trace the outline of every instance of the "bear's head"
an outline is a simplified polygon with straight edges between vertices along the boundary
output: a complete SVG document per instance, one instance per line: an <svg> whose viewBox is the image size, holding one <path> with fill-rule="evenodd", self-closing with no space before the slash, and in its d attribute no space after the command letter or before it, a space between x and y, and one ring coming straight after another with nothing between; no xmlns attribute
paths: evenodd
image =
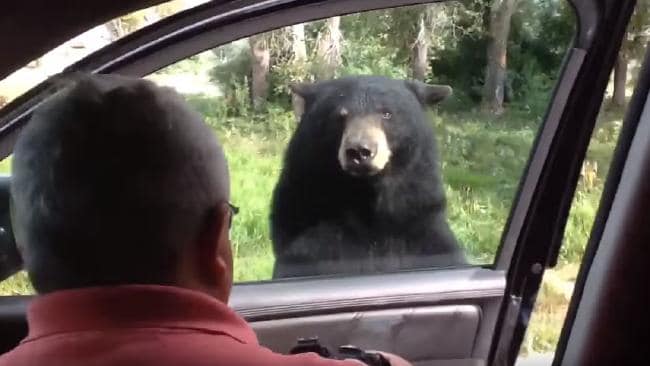
<svg viewBox="0 0 650 366"><path fill-rule="evenodd" d="M453 93L450 86L426 84L418 81L401 80L372 76L356 76L313 83L294 84L289 87L299 99L297 114L301 118L297 134L308 134L309 138L300 137L308 141L311 146L302 146L304 155L313 155L311 159L326 159L317 163L319 165L336 162L345 173L355 177L370 177L378 175L393 165L405 166L422 152L421 148L434 149L434 142L431 127L425 113L425 109L442 101Z"/></svg>

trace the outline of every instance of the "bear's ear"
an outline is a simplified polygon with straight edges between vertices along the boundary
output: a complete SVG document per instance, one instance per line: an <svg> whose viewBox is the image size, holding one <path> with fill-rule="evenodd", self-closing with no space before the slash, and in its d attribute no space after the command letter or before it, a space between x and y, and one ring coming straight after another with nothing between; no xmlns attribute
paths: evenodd
<svg viewBox="0 0 650 366"><path fill-rule="evenodd" d="M293 83L289 84L289 88L292 93L292 103L296 120L300 121L301 117L305 110L308 104L310 104L315 94L315 85L311 83L303 82L301 83Z"/></svg>
<svg viewBox="0 0 650 366"><path fill-rule="evenodd" d="M428 84L418 81L406 81L407 86L416 96L423 106L434 106L453 94L453 89L447 85L440 85Z"/></svg>
<svg viewBox="0 0 650 366"><path fill-rule="evenodd" d="M306 98L310 96L314 93L313 88L314 90L314 85L313 83L305 82L297 82L295 83L290 83L289 85L289 89L290 89L292 93L303 98Z"/></svg>

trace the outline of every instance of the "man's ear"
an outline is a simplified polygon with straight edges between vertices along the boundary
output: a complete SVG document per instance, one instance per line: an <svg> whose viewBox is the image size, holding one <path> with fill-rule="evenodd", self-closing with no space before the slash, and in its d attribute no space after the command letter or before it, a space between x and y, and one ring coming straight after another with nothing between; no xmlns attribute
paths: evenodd
<svg viewBox="0 0 650 366"><path fill-rule="evenodd" d="M453 94L453 89L447 85L442 85L428 84L414 80L408 80L406 83L407 87L413 92L423 106L433 106L441 102Z"/></svg>
<svg viewBox="0 0 650 366"><path fill-rule="evenodd" d="M304 113L306 109L313 100L316 93L315 88L316 90L315 84L311 83L303 82L298 83L293 83L289 84L289 88L292 94L292 105L294 110L294 114L297 121L300 121L301 117Z"/></svg>
<svg viewBox="0 0 650 366"><path fill-rule="evenodd" d="M199 254L200 268L200 272L204 282L205 281L218 289L218 298L225 299L229 296L230 288L232 281L232 265L233 260L229 237L229 210L227 205L217 205L209 215L203 232L201 237Z"/></svg>

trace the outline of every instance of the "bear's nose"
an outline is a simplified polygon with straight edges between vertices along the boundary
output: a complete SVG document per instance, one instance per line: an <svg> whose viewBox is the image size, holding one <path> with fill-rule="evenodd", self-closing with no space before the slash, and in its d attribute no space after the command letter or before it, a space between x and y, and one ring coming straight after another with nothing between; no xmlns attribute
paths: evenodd
<svg viewBox="0 0 650 366"><path fill-rule="evenodd" d="M376 153L376 149L372 147L367 144L355 144L355 145L348 147L345 152L347 159L352 162L357 163L361 163L374 157Z"/></svg>

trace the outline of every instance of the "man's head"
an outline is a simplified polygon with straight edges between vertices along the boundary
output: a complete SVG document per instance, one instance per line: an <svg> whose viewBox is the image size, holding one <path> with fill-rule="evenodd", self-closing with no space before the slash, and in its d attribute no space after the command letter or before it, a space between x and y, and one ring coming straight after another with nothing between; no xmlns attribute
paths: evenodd
<svg viewBox="0 0 650 366"><path fill-rule="evenodd" d="M227 300L232 279L232 260L228 238L229 212L229 178L224 154L212 131L194 111L171 89L158 87L150 81L103 75L83 77L54 96L37 110L19 138L14 149L12 187L12 212L17 241L23 255L26 268L37 291L44 292L83 287L129 284L150 284L177 285L198 289Z"/></svg>

